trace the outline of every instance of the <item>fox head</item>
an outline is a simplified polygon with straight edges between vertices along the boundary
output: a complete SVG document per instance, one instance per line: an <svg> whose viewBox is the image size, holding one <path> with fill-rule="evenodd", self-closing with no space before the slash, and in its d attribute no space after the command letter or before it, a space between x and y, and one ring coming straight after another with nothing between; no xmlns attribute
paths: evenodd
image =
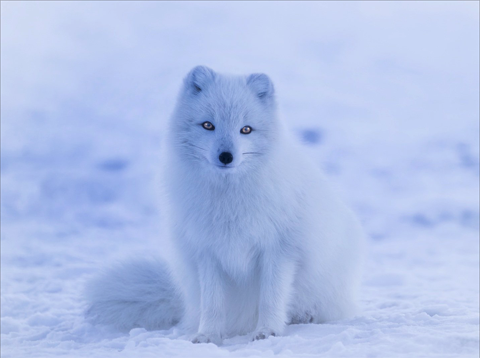
<svg viewBox="0 0 480 358"><path fill-rule="evenodd" d="M248 76L227 76L219 74L204 66L197 66L190 71L184 80L175 112L171 120L171 135L177 154L185 158L187 162L193 165L200 164L203 168L219 173L228 174L246 170L262 164L265 157L274 145L279 126L277 122L275 97L273 84L266 74L252 74Z"/></svg>

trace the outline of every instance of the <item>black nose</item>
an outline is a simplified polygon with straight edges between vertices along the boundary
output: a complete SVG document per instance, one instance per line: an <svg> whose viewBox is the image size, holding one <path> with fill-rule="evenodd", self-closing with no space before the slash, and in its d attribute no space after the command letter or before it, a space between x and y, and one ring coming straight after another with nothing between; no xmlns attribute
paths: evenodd
<svg viewBox="0 0 480 358"><path fill-rule="evenodd" d="M219 156L219 161L226 165L232 162L233 161L233 157L231 153L227 152L222 152Z"/></svg>

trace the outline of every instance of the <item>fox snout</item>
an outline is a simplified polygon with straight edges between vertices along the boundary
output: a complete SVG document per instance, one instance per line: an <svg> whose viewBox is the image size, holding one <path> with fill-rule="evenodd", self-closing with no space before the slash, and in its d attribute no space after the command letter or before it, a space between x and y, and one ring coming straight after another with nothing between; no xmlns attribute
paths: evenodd
<svg viewBox="0 0 480 358"><path fill-rule="evenodd" d="M222 152L219 156L219 161L224 164L226 165L232 162L233 160L233 155L229 152Z"/></svg>

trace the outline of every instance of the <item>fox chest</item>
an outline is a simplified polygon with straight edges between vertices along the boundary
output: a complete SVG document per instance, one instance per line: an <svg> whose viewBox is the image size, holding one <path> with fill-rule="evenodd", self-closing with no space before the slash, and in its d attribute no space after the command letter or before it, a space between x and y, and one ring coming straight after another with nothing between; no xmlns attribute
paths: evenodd
<svg viewBox="0 0 480 358"><path fill-rule="evenodd" d="M211 197L202 201L197 204L202 213L198 219L194 224L204 234L225 242L234 241L253 242L274 234L277 230L275 215L275 209L271 207L271 203L267 203L259 198L245 198L232 196L222 197Z"/></svg>
<svg viewBox="0 0 480 358"><path fill-rule="evenodd" d="M281 228L276 221L271 209L266 206L253 201L233 199L227 200L216 198L207 198L201 202L196 203L195 210L197 214L185 216L186 229L193 249L199 253L205 253L212 256L231 277L247 274L256 268L264 250L275 245L281 235Z"/></svg>

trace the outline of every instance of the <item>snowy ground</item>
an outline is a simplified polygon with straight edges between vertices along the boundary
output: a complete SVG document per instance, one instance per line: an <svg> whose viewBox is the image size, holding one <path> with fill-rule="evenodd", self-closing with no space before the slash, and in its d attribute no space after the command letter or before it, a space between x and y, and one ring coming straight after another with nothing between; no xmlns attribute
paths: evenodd
<svg viewBox="0 0 480 358"><path fill-rule="evenodd" d="M1 357L189 357L296 356L375 357L479 357L479 7L478 2L283 2L279 3L55 2L1 2L1 150L1 259ZM221 348L210 344L192 345L175 330L150 332L137 328L126 335L86 323L83 316L82 286L101 266L125 256L167 254L161 236L162 205L154 198L154 183L163 129L183 76L193 65L205 64L220 72L238 73L267 72L275 82L282 114L293 132L359 214L371 238L361 299L362 312L354 319L322 325L290 325L285 336L250 343L246 336L227 340Z"/></svg>

